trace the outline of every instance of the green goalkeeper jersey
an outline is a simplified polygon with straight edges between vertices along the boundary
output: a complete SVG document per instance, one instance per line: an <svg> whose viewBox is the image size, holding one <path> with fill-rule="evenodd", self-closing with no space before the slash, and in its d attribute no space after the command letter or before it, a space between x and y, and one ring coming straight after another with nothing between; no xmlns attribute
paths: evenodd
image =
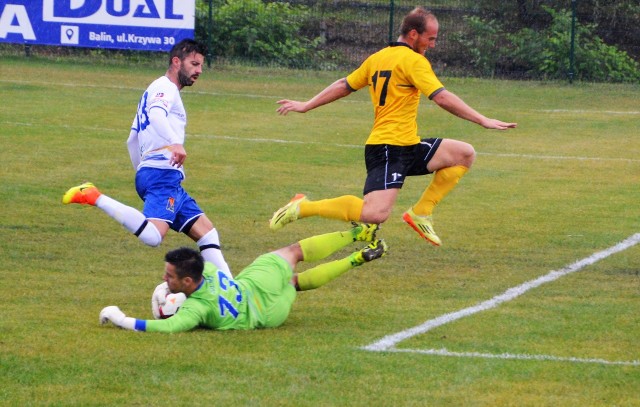
<svg viewBox="0 0 640 407"><path fill-rule="evenodd" d="M274 254L266 254L258 258L235 279L230 279L225 273L217 270L213 264L206 262L203 274L203 280L198 289L186 299L176 314L168 319L156 320L136 320L135 329L140 331L155 332L181 332L200 327L218 330L236 329L241 330L278 326L284 322L291 308L295 295L295 289L289 282L293 272L284 259Z"/></svg>

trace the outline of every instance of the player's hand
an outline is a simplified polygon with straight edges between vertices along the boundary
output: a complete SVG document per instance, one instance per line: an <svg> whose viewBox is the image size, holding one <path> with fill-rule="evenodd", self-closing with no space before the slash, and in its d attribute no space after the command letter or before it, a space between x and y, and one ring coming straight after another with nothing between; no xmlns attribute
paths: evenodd
<svg viewBox="0 0 640 407"><path fill-rule="evenodd" d="M99 320L100 324L104 325L110 322L116 326L122 327L124 321L127 316L116 306L109 306L104 308L100 313Z"/></svg>
<svg viewBox="0 0 640 407"><path fill-rule="evenodd" d="M152 301L152 312L155 319L161 319L161 314L160 309L165 305L166 301L166 297L169 293L168 285L165 281L157 286L153 293L151 303Z"/></svg>
<svg viewBox="0 0 640 407"><path fill-rule="evenodd" d="M487 120L481 123L481 125L485 128L489 129L506 130L510 128L515 128L517 127L517 123L509 123L494 119L487 119Z"/></svg>
<svg viewBox="0 0 640 407"><path fill-rule="evenodd" d="M170 165L180 169L186 159L187 154L185 149L183 145L179 144L174 144L167 147L171 153Z"/></svg>
<svg viewBox="0 0 640 407"><path fill-rule="evenodd" d="M305 113L307 111L305 107L306 103L297 101L283 99L276 102L281 105L276 111L281 115L285 115L289 112L292 111L301 113Z"/></svg>

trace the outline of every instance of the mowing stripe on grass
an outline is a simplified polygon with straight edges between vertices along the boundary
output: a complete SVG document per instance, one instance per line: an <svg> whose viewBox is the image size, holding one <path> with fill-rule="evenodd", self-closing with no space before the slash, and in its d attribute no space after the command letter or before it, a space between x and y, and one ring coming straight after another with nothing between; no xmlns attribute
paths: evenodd
<svg viewBox="0 0 640 407"><path fill-rule="evenodd" d="M533 110L535 111L547 113L560 113L583 114L599 114L620 115L640 115L640 111L603 111L593 110L571 109L542 109L540 110Z"/></svg>
<svg viewBox="0 0 640 407"><path fill-rule="evenodd" d="M330 146L342 148L353 148L364 149L364 145L359 145L321 142L295 140L256 138L250 138L230 136L209 135L195 134L189 134L188 137L219 139L238 141L263 142L297 144L306 144L304 145L315 144L325 146ZM634 162L640 163L640 159L631 159L615 157L616 158L590 157L568 156L551 156L527 154L503 153L477 152L478 155L482 155L498 157L507 157L552 160L573 160L584 161L588 160L599 161L611 161Z"/></svg>
<svg viewBox="0 0 640 407"><path fill-rule="evenodd" d="M122 90L129 90L138 92L144 89L140 87L136 87L116 85L54 82L43 81L21 80L12 80L0 79L0 83L20 84L54 86L60 86L76 88L80 87L91 88L98 88ZM596 110L574 109L532 109L533 112L552 113L590 114L625 115L640 115L640 111L606 111ZM251 94L228 93L194 90L189 90L188 93L207 95L256 98L282 99L287 97L282 96ZM341 102L352 103L370 103L369 99L365 100L342 99ZM420 105L423 107L430 107L434 105Z"/></svg>
<svg viewBox="0 0 640 407"><path fill-rule="evenodd" d="M252 138L231 136L204 134L187 134L187 137L203 138L223 140L254 142L293 144L310 145L310 144L343 148L364 149L364 145L360 144L356 145L350 144L331 143L310 141L260 138ZM590 161L604 161L613 162L617 161L635 163L640 163L640 159L632 159L617 157L613 158L597 157L563 156L553 156L526 154L506 153L476 152L477 155L482 155L498 157L538 159L547 160L567 160ZM39 126L51 128L56 127L72 130L77 129L85 131L106 131L122 133L122 129L107 128L90 126L78 126L57 124L55 125L43 123L13 122L3 122L4 124L16 126Z"/></svg>
<svg viewBox="0 0 640 407"><path fill-rule="evenodd" d="M543 284L554 281L564 276L580 270L612 255L625 250L640 243L640 233L636 233L615 245L569 265L559 270L554 270L543 276L509 289L503 293L476 305L429 320L418 326L390 335L362 348L369 351L402 351L394 347L399 343L417 335L423 334L435 328L471 315L494 308L505 302L513 300L526 292ZM527 356L531 359L539 358L560 360L562 359L550 356ZM436 350L427 350L420 353L438 354ZM444 350L447 354L459 356L466 353L458 354ZM468 353L469 356L476 356L485 355L479 353ZM637 361L623 363L636 365L640 365ZM592 359L577 359L582 362ZM492 355L491 357L502 357L499 355ZM619 364L624 362L615 362ZM564 360L571 360L566 358Z"/></svg>
<svg viewBox="0 0 640 407"><path fill-rule="evenodd" d="M484 155L498 157L504 157L527 158L535 159L554 160L567 160L590 161L612 161L635 162L640 162L640 159L630 159L617 157L615 158L589 157L573 156L549 156L541 155L525 154L503 153L477 152L477 155Z"/></svg>

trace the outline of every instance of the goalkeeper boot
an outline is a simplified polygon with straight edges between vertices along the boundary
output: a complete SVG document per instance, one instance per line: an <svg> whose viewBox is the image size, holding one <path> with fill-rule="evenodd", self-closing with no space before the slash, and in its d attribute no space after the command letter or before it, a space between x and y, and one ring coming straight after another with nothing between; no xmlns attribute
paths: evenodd
<svg viewBox="0 0 640 407"><path fill-rule="evenodd" d="M63 196L62 200L63 204L68 204L72 203L83 204L95 205L97 200L101 195L100 191L90 182L86 182L86 183L70 188Z"/></svg>
<svg viewBox="0 0 640 407"><path fill-rule="evenodd" d="M431 215L425 216L416 215L411 207L410 209L403 214L403 220L417 232L421 237L425 239L430 243L436 246L441 246L441 240L436 234L433 228L433 221Z"/></svg>
<svg viewBox="0 0 640 407"><path fill-rule="evenodd" d="M270 228L273 230L279 230L287 224L292 222L298 219L299 211L299 204L307 199L306 195L302 194L298 194L293 197L289 203L275 212L274 213L270 221Z"/></svg>
<svg viewBox="0 0 640 407"><path fill-rule="evenodd" d="M388 246L384 240L380 239L374 241L360 251L354 253L349 257L351 262L352 266L359 266L363 264L374 260L383 257L388 251Z"/></svg>
<svg viewBox="0 0 640 407"><path fill-rule="evenodd" d="M361 241L370 242L375 240L376 234L380 227L378 224L364 223L359 223L352 221L352 232L354 236L354 241Z"/></svg>

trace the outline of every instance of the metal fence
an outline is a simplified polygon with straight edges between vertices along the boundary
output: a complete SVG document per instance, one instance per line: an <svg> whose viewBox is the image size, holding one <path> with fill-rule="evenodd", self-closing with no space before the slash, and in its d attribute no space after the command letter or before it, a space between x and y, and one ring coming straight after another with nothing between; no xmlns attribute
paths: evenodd
<svg viewBox="0 0 640 407"><path fill-rule="evenodd" d="M601 2L597 0L569 0L559 1L531 0L516 0L509 2L494 0L436 0L421 5L436 14L440 23L438 46L429 52L429 59L440 74L460 76L484 76L518 78L535 77L537 73L528 71L512 60L498 56L499 39L490 37L496 34L486 27L470 26L469 18L498 22L504 38L509 33L524 29L540 30L549 25L551 17L544 7L569 11L573 8L578 22L584 25L593 24L593 31L608 44L626 52L635 61L640 60L640 6L637 0L619 0L615 2ZM363 61L366 56L385 46L391 40L397 39L399 26L404 15L416 6L415 2L399 0L322 0L318 1L290 0L286 2L269 0L264 3L285 3L294 7L301 6L308 10L297 34L310 40L319 40L318 51L323 53L326 64L314 64L327 68L353 68ZM200 25L207 26L207 14L216 14L216 7L222 7L229 1L217 0L198 0L200 11L210 6L214 9L200 14ZM233 0L246 6L246 13L251 14L251 8L258 0ZM566 58L565 77L571 77L573 58ZM568 38L572 37L567 26L566 56L575 48ZM213 55L219 59L234 59L229 55Z"/></svg>
<svg viewBox="0 0 640 407"><path fill-rule="evenodd" d="M427 54L438 75L532 79L572 79L574 72L579 80L640 82L640 2L636 0L560 0L434 0L420 5L430 10L438 17L440 28L437 47ZM210 44L212 52L208 57L209 62L222 63L226 62L284 66L297 68L350 70L356 67L370 54L386 46L388 42L396 39L402 18L416 6L416 2L403 0L196 0L196 37ZM141 61L157 58L153 53L128 50L113 50L64 47L26 46L23 53L63 57L102 58L111 61ZM548 9L575 11L575 21L597 36L572 35L570 23L554 28L557 38L547 38L549 28L555 22ZM546 71L539 71L518 61L518 53L541 54L548 51L541 44L554 42L554 53L544 61ZM610 60L584 52L584 48L600 42L624 53L624 58L607 47L602 55ZM19 53L20 44L1 44L0 55ZM509 36L527 30L526 42L504 44ZM587 66L590 70L597 64L614 72L599 72L599 77L583 74ZM629 76L616 71L626 70L632 72ZM270 53L279 54L274 58L268 58ZM573 51L578 56L574 65ZM290 13L284 17L278 13ZM244 35L244 43L238 39Z"/></svg>

